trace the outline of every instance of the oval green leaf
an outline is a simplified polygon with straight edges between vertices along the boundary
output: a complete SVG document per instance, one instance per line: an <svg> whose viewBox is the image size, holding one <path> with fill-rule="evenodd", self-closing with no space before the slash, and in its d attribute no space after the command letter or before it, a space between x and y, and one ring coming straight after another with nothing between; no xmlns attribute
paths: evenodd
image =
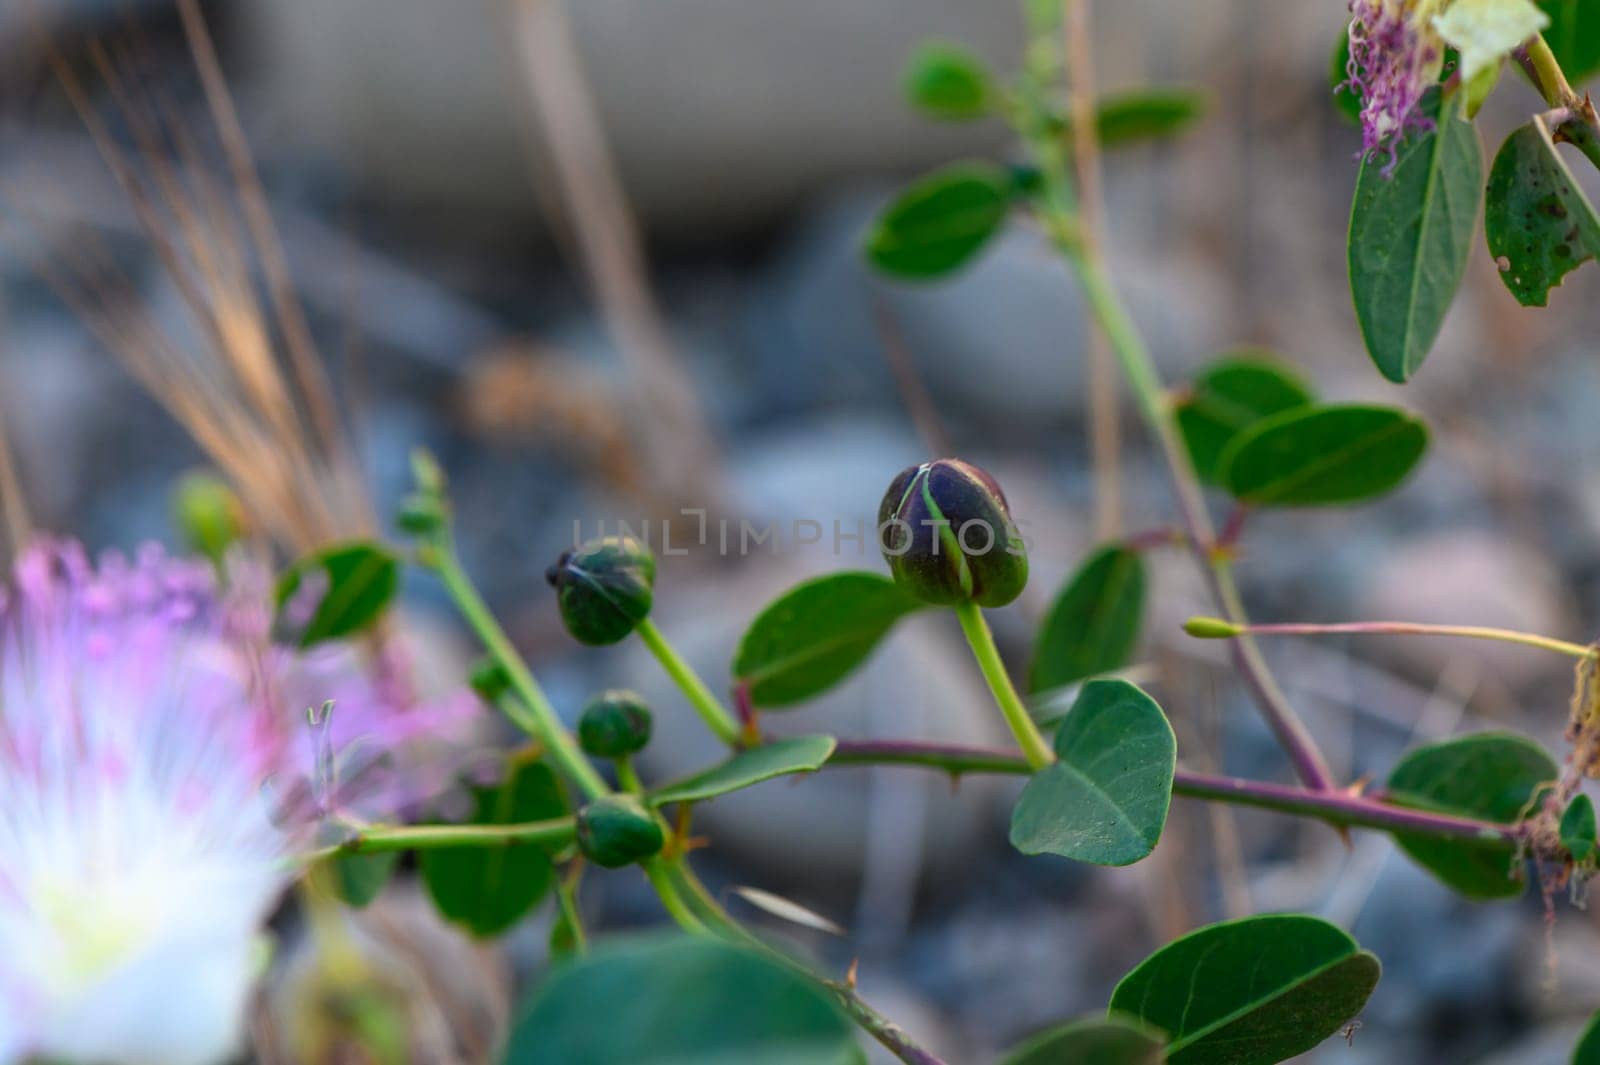
<svg viewBox="0 0 1600 1065"><path fill-rule="evenodd" d="M787 706L809 699L835 685L861 664L900 618L924 606L889 578L877 573L850 571L805 581L780 596L758 615L740 641L733 663L734 682L747 686L753 703L764 708Z"/></svg>
<svg viewBox="0 0 1600 1065"><path fill-rule="evenodd" d="M1575 85L1600 72L1600 0L1538 0L1538 5L1549 17L1551 22L1542 35L1556 57L1569 81Z"/></svg>
<svg viewBox="0 0 1600 1065"><path fill-rule="evenodd" d="M763 954L707 938L670 937L614 943L564 965L530 994L514 1026L504 1058L505 1065L640 1065L860 1065L864 1060L849 1024L820 983Z"/></svg>
<svg viewBox="0 0 1600 1065"><path fill-rule="evenodd" d="M1240 501L1260 506L1315 506L1358 502L1386 493L1400 484L1421 458L1429 438L1425 425L1412 414L1398 409L1353 404L1296 408L1260 421L1234 439L1219 460L1223 484Z"/></svg>
<svg viewBox="0 0 1600 1065"><path fill-rule="evenodd" d="M957 44L943 41L930 41L919 46L908 62L903 83L906 97L913 105L932 117L948 121L964 121L982 117L989 113L993 97L991 78L983 62L969 50Z"/></svg>
<svg viewBox="0 0 1600 1065"><path fill-rule="evenodd" d="M1036 1035L1006 1054L996 1065L1147 1065L1162 1065L1165 1038L1161 1032L1133 1020L1112 1016L1079 1020Z"/></svg>
<svg viewBox="0 0 1600 1065"><path fill-rule="evenodd" d="M1539 117L1509 135L1496 156L1490 172L1485 210L1485 229L1489 250L1501 267L1500 278L1520 303L1526 306L1546 306L1550 289L1560 284L1567 273L1600 254L1600 218L1558 153L1544 122Z"/></svg>
<svg viewBox="0 0 1600 1065"><path fill-rule="evenodd" d="M1215 362L1200 375L1175 410L1178 425L1199 477L1208 483L1219 484L1220 457L1235 437L1261 420L1284 411L1308 405L1314 400L1310 389L1286 363L1266 352L1241 352Z"/></svg>
<svg viewBox="0 0 1600 1065"><path fill-rule="evenodd" d="M392 878L400 857L400 851L340 854L326 861L319 870L337 897L355 909L364 908L376 899Z"/></svg>
<svg viewBox="0 0 1600 1065"><path fill-rule="evenodd" d="M1559 770L1550 755L1529 739L1506 732L1486 732L1423 746L1409 753L1393 770L1387 782L1387 798L1396 804L1501 823L1519 821L1537 788L1556 779ZM1452 840L1395 833L1396 842L1414 860L1465 897L1481 900L1514 897L1523 892L1522 865L1509 845L1499 840Z"/></svg>
<svg viewBox="0 0 1600 1065"><path fill-rule="evenodd" d="M369 542L354 542L331 546L300 559L281 576L276 591L276 628L303 647L350 636L373 626L399 591L399 560L383 546ZM298 613L297 594L309 579L325 585L302 628L289 616L291 604Z"/></svg>
<svg viewBox="0 0 1600 1065"><path fill-rule="evenodd" d="M1088 677L1122 668L1130 659L1137 641L1144 607L1146 580L1144 563L1139 553L1118 545L1108 545L1097 550L1072 576L1055 601L1038 634L1029 673L1029 691L1036 693L1060 687Z"/></svg>
<svg viewBox="0 0 1600 1065"><path fill-rule="evenodd" d="M554 872L550 856L538 846L497 846L476 848L432 848L421 851L421 871L430 895L441 914L478 937L494 937L517 923L552 888ZM481 825L512 824L560 818L568 812L561 786L553 772L542 763L521 761L497 788L473 788L476 810L471 823Z"/></svg>
<svg viewBox="0 0 1600 1065"><path fill-rule="evenodd" d="M836 746L836 739L825 735L811 735L777 740L739 752L724 762L656 790L649 797L652 804L658 806L675 802L693 802L740 790L779 776L815 771L825 764Z"/></svg>
<svg viewBox="0 0 1600 1065"><path fill-rule="evenodd" d="M1564 812L1560 822L1559 833L1562 846L1569 852L1574 862L1583 862L1595 851L1597 840L1596 814L1593 803L1588 795L1580 793L1573 799Z"/></svg>
<svg viewBox="0 0 1600 1065"><path fill-rule="evenodd" d="M993 164L959 163L932 173L903 191L879 218L865 245L867 257L878 270L906 280L926 280L943 276L966 264L1002 226L1009 211L1012 188L1008 173Z"/></svg>
<svg viewBox="0 0 1600 1065"><path fill-rule="evenodd" d="M1428 355L1464 275L1483 191L1483 161L1476 131L1454 102L1439 116L1437 94L1426 106L1438 117L1432 130L1410 133L1396 148L1396 164L1388 174L1388 155L1381 151L1363 161L1356 187L1348 234L1348 269L1355 308L1367 350L1382 375L1399 384L1410 379Z"/></svg>
<svg viewBox="0 0 1600 1065"><path fill-rule="evenodd" d="M1176 940L1154 953L1125 977L1114 990L1110 1007L1169 1033L1168 1060L1172 1065L1271 1065L1312 1049L1357 1015L1377 984L1381 969L1376 957L1360 949L1348 934L1326 921L1306 915L1287 914L1252 917L1205 927Z"/></svg>
<svg viewBox="0 0 1600 1065"><path fill-rule="evenodd" d="M1096 109L1096 127L1100 145L1109 148L1177 135L1204 117L1208 103L1208 95L1202 90L1184 85L1134 90L1101 98Z"/></svg>
<svg viewBox="0 0 1600 1065"><path fill-rule="evenodd" d="M1012 813L1010 843L1026 855L1046 853L1100 865L1123 866L1146 858L1159 839L1169 810L1177 747L1171 726L1157 703L1136 686L1121 680L1090 680L1055 733L1057 762L1038 772L1026 785Z"/></svg>
<svg viewBox="0 0 1600 1065"><path fill-rule="evenodd" d="M1571 1065L1600 1065L1600 1012L1597 1012L1590 1020L1580 1035L1571 1059Z"/></svg>

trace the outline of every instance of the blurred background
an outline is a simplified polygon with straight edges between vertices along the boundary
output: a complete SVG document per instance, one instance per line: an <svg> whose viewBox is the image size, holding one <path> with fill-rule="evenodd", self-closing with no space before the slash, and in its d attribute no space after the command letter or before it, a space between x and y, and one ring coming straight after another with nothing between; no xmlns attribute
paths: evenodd
<svg viewBox="0 0 1600 1065"><path fill-rule="evenodd" d="M408 483L408 449L431 447L451 476L465 560L565 711L602 686L636 685L657 704L658 735L643 770L658 780L715 759L715 743L633 647L579 649L562 633L542 572L580 527L677 515L686 555L661 559L656 620L719 687L740 632L765 602L798 579L833 568L882 566L852 542L726 554L695 543L684 507L757 525L869 520L894 472L933 453L958 452L996 472L1033 544L1032 587L994 623L1019 668L1034 624L1093 539L1084 398L1086 322L1070 279L1033 232L1018 226L954 282L912 288L871 277L858 250L872 215L905 179L943 161L1012 151L1000 125L939 126L914 116L900 98L902 61L929 36L965 42L1003 71L1016 68L1022 23L1012 5L960 0L457 0L216 0L203 6L282 240L286 274L328 373L376 514L387 515ZM1254 617L1269 621L1386 618L1511 626L1584 641L1600 630L1600 473L1599 271L1577 271L1543 312L1519 309L1480 250L1426 370L1404 390L1383 383L1363 353L1345 278L1344 235L1360 137L1333 109L1327 70L1346 12L1339 2L1125 0L1095 6L1094 55L1104 92L1152 83L1202 86L1208 116L1180 139L1108 154L1106 231L1114 270L1169 382L1240 344L1278 349L1332 398L1374 398L1423 412L1436 438L1420 474L1380 504L1347 511L1261 515L1247 531L1241 575ZM1326 827L1181 801L1153 858L1122 871L1019 856L1005 842L1016 782L854 769L726 797L703 810L708 879L778 892L842 924L844 937L804 933L745 906L740 915L796 939L837 973L857 958L863 994L953 1062L979 1062L1044 1024L1102 1008L1117 977L1157 944L1201 923L1250 912L1303 908L1347 926L1386 966L1359 1030L1307 1057L1318 1062L1560 1062L1600 998L1600 926L1561 899L1552 930L1539 897L1483 906L1460 901L1373 833L1347 847ZM168 502L175 478L209 459L140 381L132 331L94 327L135 313L199 360L207 358L181 292L97 138L140 155L140 114L185 135L156 137L179 181L239 183L171 0L9 0L0 10L0 416L35 523L107 547L175 539ZM1511 726L1558 745L1572 679L1565 661L1499 645L1332 639L1266 647L1283 683L1345 779L1384 774L1406 746L1463 730ZM1003 741L952 618L910 620L862 673L816 705L767 718L773 731ZM1175 720L1186 765L1287 780L1282 756L1211 646L1184 639L1177 624L1205 606L1188 559L1159 555L1140 673ZM542 912L491 953L466 947L400 884L360 918L397 972L460 965L474 981L422 981L417 996L465 997L538 978L550 915ZM406 585L407 612L441 684L458 677L472 651L428 578ZM1170 521L1166 482L1129 410L1123 485L1131 529ZM591 878L583 904L597 928L659 920L644 881L625 873ZM1509 74L1480 120L1487 151L1540 103ZM295 971L278 965L262 1024ZM91 258L98 266L64 287L60 267Z"/></svg>

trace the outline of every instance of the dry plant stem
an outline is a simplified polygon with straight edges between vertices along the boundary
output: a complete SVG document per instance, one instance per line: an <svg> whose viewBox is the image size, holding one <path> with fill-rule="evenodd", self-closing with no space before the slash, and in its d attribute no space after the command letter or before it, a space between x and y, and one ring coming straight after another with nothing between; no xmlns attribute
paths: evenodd
<svg viewBox="0 0 1600 1065"><path fill-rule="evenodd" d="M1514 53L1518 62L1548 105L1562 112L1559 121L1554 123L1556 139L1567 141L1579 149L1596 167L1600 169L1600 118L1588 94L1580 94L1572 88L1552 50L1541 35L1536 35L1529 43Z"/></svg>
<svg viewBox="0 0 1600 1065"><path fill-rule="evenodd" d="M1090 25L1090 0L1064 0L1063 29L1071 116L1073 165L1076 182L1080 241L1098 253L1103 217L1099 147L1095 108L1095 82ZM1114 540L1123 529L1120 464L1121 424L1114 365L1103 330L1093 321L1086 330L1088 345L1088 378L1087 401L1091 451L1095 481L1095 529L1099 540Z"/></svg>
<svg viewBox="0 0 1600 1065"><path fill-rule="evenodd" d="M824 981L824 985L829 989L849 1017L905 1065L945 1065L943 1060L920 1046L903 1028L878 1012L862 999L850 985L835 981Z"/></svg>
<svg viewBox="0 0 1600 1065"><path fill-rule="evenodd" d="M1171 477L1186 535L1219 611L1230 621L1243 626L1248 623L1227 559L1213 550L1217 538L1192 463L1180 439L1167 397L1144 344L1097 256L1078 239L1073 219L1046 218L1053 237L1077 273L1089 305L1105 332L1147 424L1158 443ZM1233 662L1304 783L1313 790L1328 791L1335 786L1324 756L1277 684L1255 644L1247 634L1230 640Z"/></svg>
<svg viewBox="0 0 1600 1065"><path fill-rule="evenodd" d="M1459 839L1520 841L1526 833L1521 826L1464 818L1401 807L1372 798L1179 770L1174 777L1173 794L1266 809L1321 820L1338 827L1351 826ZM904 765L934 769L956 775L970 771L1027 775L1033 772L1024 760L1011 752L986 748L897 741L840 741L827 765Z"/></svg>
<svg viewBox="0 0 1600 1065"><path fill-rule="evenodd" d="M584 756L532 674L462 568L453 548L447 544L438 546L434 567L462 615L489 653L506 673L517 698L502 700L501 705L517 725L542 742L563 773L590 799L610 793L606 783Z"/></svg>
<svg viewBox="0 0 1600 1065"><path fill-rule="evenodd" d="M1600 653L1595 646L1585 645L1520 631L1481 626L1445 625L1387 621L1370 621L1328 624L1290 623L1250 624L1244 629L1249 634L1267 636L1281 635L1300 636L1346 634L1415 635L1457 637L1492 641L1536 648L1576 658L1591 658Z"/></svg>

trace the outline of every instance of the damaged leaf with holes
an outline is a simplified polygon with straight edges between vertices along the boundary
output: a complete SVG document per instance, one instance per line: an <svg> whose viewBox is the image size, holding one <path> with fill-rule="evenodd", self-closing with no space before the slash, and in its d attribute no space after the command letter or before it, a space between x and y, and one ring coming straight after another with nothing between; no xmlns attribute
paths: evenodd
<svg viewBox="0 0 1600 1065"><path fill-rule="evenodd" d="M1500 268L1501 279L1516 299L1525 306L1546 306L1550 289L1561 284L1566 275L1600 254L1600 217L1562 158L1543 119L1536 118L1510 135L1499 150L1490 172L1485 210L1485 226L1489 250Z"/></svg>

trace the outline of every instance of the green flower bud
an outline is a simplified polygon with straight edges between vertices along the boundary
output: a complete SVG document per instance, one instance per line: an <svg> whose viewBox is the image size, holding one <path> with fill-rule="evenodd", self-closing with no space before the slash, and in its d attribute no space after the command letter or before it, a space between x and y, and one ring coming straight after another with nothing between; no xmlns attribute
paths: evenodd
<svg viewBox="0 0 1600 1065"><path fill-rule="evenodd" d="M579 810L576 816L577 842L582 853L597 865L607 868L618 868L655 855L665 845L665 837L659 822L637 797L627 794L613 794L594 799Z"/></svg>
<svg viewBox="0 0 1600 1065"><path fill-rule="evenodd" d="M1002 606L1016 599L1027 582L1028 564L1022 539L1012 519L1002 489L988 473L975 465L956 459L943 459L907 468L892 481L878 511L880 546L896 583L921 600L939 605L971 601L986 607Z"/></svg>
<svg viewBox="0 0 1600 1065"><path fill-rule="evenodd" d="M470 672L469 685L480 698L491 705L497 704L500 698L509 691L511 684L510 677L500 662L492 657L486 656L475 663Z"/></svg>
<svg viewBox="0 0 1600 1065"><path fill-rule="evenodd" d="M415 536L430 536L443 529L447 521L447 513L443 500L437 496L419 492L408 495L402 502L396 518L397 525L402 531Z"/></svg>
<svg viewBox="0 0 1600 1065"><path fill-rule="evenodd" d="M609 690L590 701L583 711L578 724L578 736L582 750L594 757L612 759L624 758L640 751L648 744L652 731L652 714L639 695L628 690Z"/></svg>
<svg viewBox="0 0 1600 1065"><path fill-rule="evenodd" d="M230 546L243 535L246 523L243 505L225 481L209 472L197 471L184 475L174 488L172 502L175 521L187 545L216 562L220 562Z"/></svg>
<svg viewBox="0 0 1600 1065"><path fill-rule="evenodd" d="M546 578L556 590L562 618L571 636L588 645L605 645L619 642L650 614L656 559L647 547L632 538L615 536L593 540L566 552L546 571Z"/></svg>

